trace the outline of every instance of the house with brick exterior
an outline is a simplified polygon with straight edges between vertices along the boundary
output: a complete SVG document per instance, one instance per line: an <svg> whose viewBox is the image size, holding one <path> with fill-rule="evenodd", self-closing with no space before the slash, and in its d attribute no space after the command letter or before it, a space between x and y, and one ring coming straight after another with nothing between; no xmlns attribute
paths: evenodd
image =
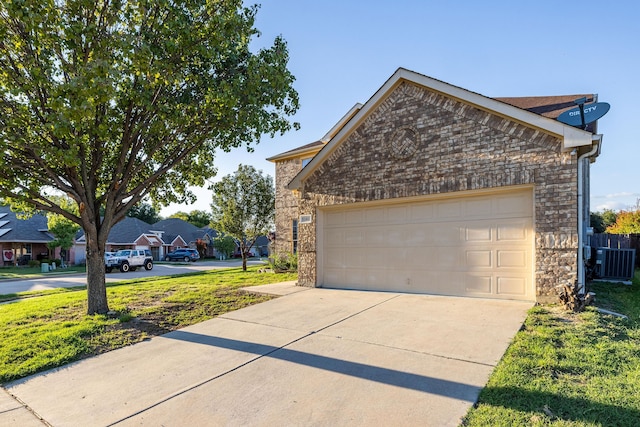
<svg viewBox="0 0 640 427"><path fill-rule="evenodd" d="M19 264L24 264L30 260L38 260L48 258L52 255L47 245L50 242L54 240L54 236L48 232L48 224L47 217L39 214L35 214L29 217L22 218L6 205L0 205L0 253L2 253L2 265L8 266Z"/></svg>
<svg viewBox="0 0 640 427"><path fill-rule="evenodd" d="M299 285L308 286L544 301L557 301L556 286L566 284L584 286L584 263L589 251L589 167L599 154L602 141L594 121L585 130L556 121L559 114L575 106L574 99L586 97L588 102L597 101L596 96L581 94L562 96L515 98L490 98L400 67L366 103L357 105L320 141L271 157L276 169L276 252L293 251L298 253Z"/></svg>
<svg viewBox="0 0 640 427"><path fill-rule="evenodd" d="M213 241L217 236L217 232L209 227L199 228L181 219L175 218L170 218L149 224L137 218L126 216L123 220L114 225L109 234L105 250L114 252L121 249L144 249L150 251L154 260L159 261L165 259L166 254L179 248L198 248L198 241L203 245L204 257L218 256L213 246ZM80 232L74 245L77 263L85 262L86 257L86 242L84 233Z"/></svg>

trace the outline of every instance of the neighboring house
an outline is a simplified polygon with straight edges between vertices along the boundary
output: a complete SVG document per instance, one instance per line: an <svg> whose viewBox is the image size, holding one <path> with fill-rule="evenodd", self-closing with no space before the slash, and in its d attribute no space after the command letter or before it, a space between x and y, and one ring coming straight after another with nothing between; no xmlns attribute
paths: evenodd
<svg viewBox="0 0 640 427"><path fill-rule="evenodd" d="M164 254L163 250L164 242L159 236L149 231L150 225L142 220L131 217L125 217L124 219L113 226L109 234L106 245L105 251L110 252L114 252L121 249L147 249L151 251L154 259L160 259ZM76 240L74 247L76 255L76 263L82 263L86 261L86 239L83 232Z"/></svg>
<svg viewBox="0 0 640 427"><path fill-rule="evenodd" d="M160 221L150 226L151 231L162 237L166 245L167 252L174 250L178 248L187 247L197 249L197 242L200 241L205 245L205 257L214 257L216 254L213 245L213 239L217 236L217 232L210 228L199 228L190 223L178 218L170 218Z"/></svg>
<svg viewBox="0 0 640 427"><path fill-rule="evenodd" d="M544 301L557 301L557 284L584 284L584 254L588 243L589 207L589 167L599 154L602 139L594 123L585 131L554 120L563 111L576 106L571 102L586 95L519 98L490 98L401 68L364 104L353 108L322 140L270 158L276 165L276 251L297 251L299 285ZM589 103L596 97L586 94Z"/></svg>
<svg viewBox="0 0 640 427"><path fill-rule="evenodd" d="M0 206L0 250L2 254L2 265L15 265L18 263L23 264L30 260L38 260L49 258L49 250L46 244L55 239L48 231L48 222L46 216L35 214L29 218L23 219L17 218L16 213L12 212L9 206Z"/></svg>
<svg viewBox="0 0 640 427"><path fill-rule="evenodd" d="M258 236L254 244L251 249L251 252L256 256L261 257L265 257L269 256L269 241L267 236Z"/></svg>
<svg viewBox="0 0 640 427"><path fill-rule="evenodd" d="M113 226L109 234L105 251L116 251L120 249L147 249L151 251L154 260L163 260L166 254L179 248L196 248L198 240L205 244L205 257L214 257L215 253L212 243L217 234L215 230L208 228L198 228L182 219L172 218L160 221L154 224L149 224L134 217L127 217ZM78 234L74 248L76 255L76 263L86 262L86 243L83 231Z"/></svg>

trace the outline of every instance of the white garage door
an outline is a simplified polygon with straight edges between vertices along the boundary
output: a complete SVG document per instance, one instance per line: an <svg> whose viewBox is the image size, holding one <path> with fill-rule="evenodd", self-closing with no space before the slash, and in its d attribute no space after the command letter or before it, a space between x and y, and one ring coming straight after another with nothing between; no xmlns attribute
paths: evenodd
<svg viewBox="0 0 640 427"><path fill-rule="evenodd" d="M318 257L319 282L322 286L353 289L382 290L450 295L535 300L533 273L534 259L533 201L531 189L517 191L397 204L361 207L353 205L327 209L320 212L318 227L319 248Z"/></svg>

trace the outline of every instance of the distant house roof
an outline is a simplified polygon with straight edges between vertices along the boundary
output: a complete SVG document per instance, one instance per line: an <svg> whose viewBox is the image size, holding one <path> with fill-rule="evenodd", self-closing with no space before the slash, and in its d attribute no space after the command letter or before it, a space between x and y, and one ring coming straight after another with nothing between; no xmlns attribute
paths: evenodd
<svg viewBox="0 0 640 427"><path fill-rule="evenodd" d="M190 223L178 218L169 218L155 223L149 226L147 230L155 232L158 231L162 232L162 239L168 243L174 241L179 235L188 244L204 237L205 232L204 229L200 229Z"/></svg>
<svg viewBox="0 0 640 427"><path fill-rule="evenodd" d="M269 244L269 239L266 237L268 236L260 235L262 236L258 236L256 240L254 245L257 247L267 247Z"/></svg>
<svg viewBox="0 0 640 427"><path fill-rule="evenodd" d="M134 243L138 238L146 233L148 233L150 225L147 223L137 218L131 217L125 217L124 219L113 226L108 237L108 243L115 244L121 244Z"/></svg>
<svg viewBox="0 0 640 427"><path fill-rule="evenodd" d="M139 219L132 217L126 217L114 225L109 234L107 241L108 244L112 244L129 245L133 244L142 236L149 233L149 224ZM76 238L78 242L85 242L86 238L84 232L81 232L80 237Z"/></svg>
<svg viewBox="0 0 640 427"><path fill-rule="evenodd" d="M171 218L163 220L151 225L139 219L131 217L125 217L124 219L113 226L109 234L107 244L128 245L141 244L140 241L146 241L153 246L167 245L174 246L181 246L188 245L208 235L213 239L217 236L217 232L210 228L199 228L181 219L175 218ZM80 231L76 237L78 243L85 244L85 239L84 232Z"/></svg>
<svg viewBox="0 0 640 427"><path fill-rule="evenodd" d="M48 231L48 225L46 216L38 214L36 214L26 219L18 219L15 212L11 211L10 207L4 205L0 207L0 242L27 243L47 243L55 239Z"/></svg>

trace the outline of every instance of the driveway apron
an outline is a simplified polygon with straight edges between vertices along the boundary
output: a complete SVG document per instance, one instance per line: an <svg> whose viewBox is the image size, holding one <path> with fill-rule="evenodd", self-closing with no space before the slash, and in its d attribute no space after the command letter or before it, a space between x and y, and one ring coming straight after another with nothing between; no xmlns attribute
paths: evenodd
<svg viewBox="0 0 640 427"><path fill-rule="evenodd" d="M297 425L301 426L368 425L374 424L456 426L477 399L478 394L524 320L533 303L528 302L341 290L296 288L293 293L134 345L8 384L4 387L23 406L53 426L134 426ZM0 413L0 425L8 418Z"/></svg>

